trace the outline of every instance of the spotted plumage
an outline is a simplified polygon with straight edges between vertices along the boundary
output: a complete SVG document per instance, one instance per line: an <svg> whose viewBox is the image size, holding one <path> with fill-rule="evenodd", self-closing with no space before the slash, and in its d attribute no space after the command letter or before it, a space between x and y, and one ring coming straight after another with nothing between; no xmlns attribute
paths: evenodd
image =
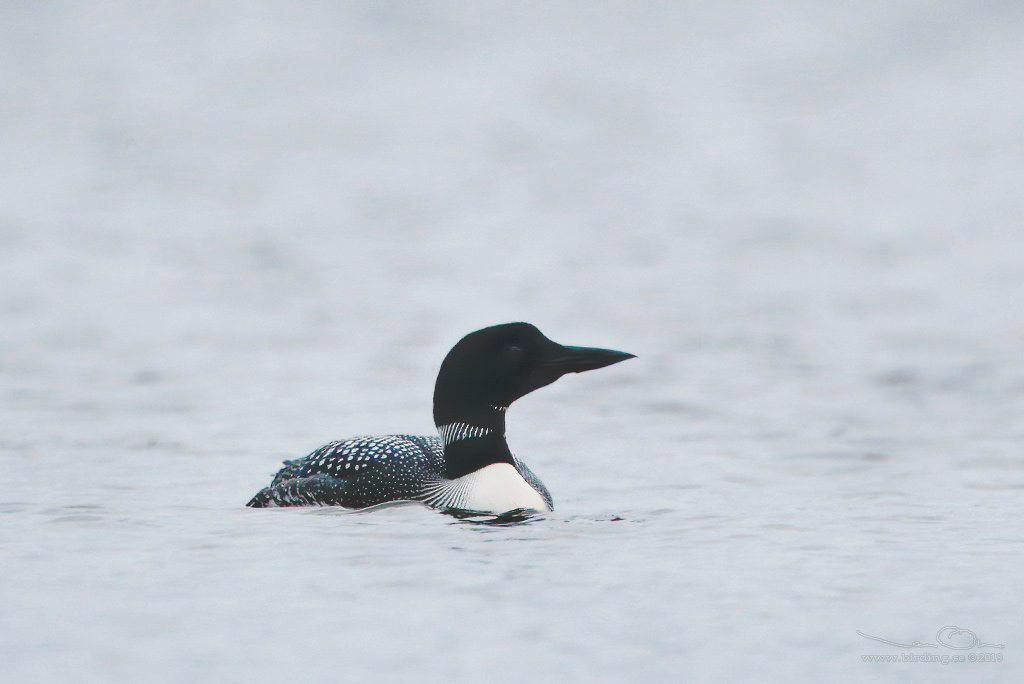
<svg viewBox="0 0 1024 684"><path fill-rule="evenodd" d="M514 510L553 510L553 499L544 484L509 449L505 439L505 413L511 402L567 373L596 369L633 357L629 354L601 349L561 346L549 340L530 324L516 323L486 328L466 336L451 351L442 364L434 391L434 416L440 437L400 435L358 437L329 443L300 460L286 461L271 483L247 503L252 507L327 505L363 508L391 501L419 501L439 509L499 514Z"/></svg>
<svg viewBox="0 0 1024 684"><path fill-rule="evenodd" d="M459 492L461 482L443 477L444 450L442 441L438 438L406 435L389 435L352 438L327 444L304 458L286 462L268 487L259 492L247 505L255 507L335 505L353 508L363 508L394 500L420 501L441 508L458 508L445 503L457 503L464 498L454 494L446 496L449 491ZM538 492L549 510L553 508L553 501L547 488L525 464L515 457L515 467L525 481Z"/></svg>

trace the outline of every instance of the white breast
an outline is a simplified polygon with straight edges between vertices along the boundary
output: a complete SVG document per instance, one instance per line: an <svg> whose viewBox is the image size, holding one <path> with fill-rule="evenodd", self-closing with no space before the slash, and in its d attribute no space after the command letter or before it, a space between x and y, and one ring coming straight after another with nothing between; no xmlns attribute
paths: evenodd
<svg viewBox="0 0 1024 684"><path fill-rule="evenodd" d="M486 513L499 514L517 509L527 509L541 511L550 510L542 496L525 481L513 465L505 463L495 463L487 466L465 476L439 484L427 498L427 502L434 506Z"/></svg>

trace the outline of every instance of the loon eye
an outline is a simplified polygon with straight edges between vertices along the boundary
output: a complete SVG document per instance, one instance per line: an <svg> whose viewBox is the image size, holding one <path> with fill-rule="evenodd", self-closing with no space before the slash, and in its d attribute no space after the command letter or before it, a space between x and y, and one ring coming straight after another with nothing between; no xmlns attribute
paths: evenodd
<svg viewBox="0 0 1024 684"><path fill-rule="evenodd" d="M503 354L508 360L518 360L523 356L523 348L517 344L511 344L504 347Z"/></svg>

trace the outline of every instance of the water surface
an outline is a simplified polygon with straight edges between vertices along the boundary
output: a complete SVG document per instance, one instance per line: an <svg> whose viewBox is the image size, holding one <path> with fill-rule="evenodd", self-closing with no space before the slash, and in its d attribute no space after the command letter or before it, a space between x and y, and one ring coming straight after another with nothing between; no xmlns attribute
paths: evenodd
<svg viewBox="0 0 1024 684"><path fill-rule="evenodd" d="M596 3L482 8L474 3L301 5L263 2L134 10L67 3L2 9L0 171L0 680L12 682L337 681L1020 681L1024 651L1024 439L1024 86L1024 16L1014 2L947 8L913 1L815 9L802 4ZM509 443L553 491L556 512L515 526L475 525L412 504L359 513L332 509L252 510L243 506L281 464L336 438L379 433L430 433L433 375L451 344L476 327L525 319L559 342L629 350L638 360L558 381L509 410ZM931 642L943 626L957 626L1002 649L898 648L856 633L901 643ZM1003 662L864 662L864 654L1002 653Z"/></svg>

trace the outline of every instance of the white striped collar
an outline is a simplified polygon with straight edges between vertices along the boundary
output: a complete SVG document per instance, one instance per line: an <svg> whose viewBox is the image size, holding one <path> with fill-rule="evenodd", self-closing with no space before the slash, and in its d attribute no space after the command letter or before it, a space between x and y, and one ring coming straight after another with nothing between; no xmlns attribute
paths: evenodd
<svg viewBox="0 0 1024 684"><path fill-rule="evenodd" d="M466 423L456 422L436 427L442 442L445 446L454 442L465 439L485 436L494 432L489 428L483 428L470 425Z"/></svg>

